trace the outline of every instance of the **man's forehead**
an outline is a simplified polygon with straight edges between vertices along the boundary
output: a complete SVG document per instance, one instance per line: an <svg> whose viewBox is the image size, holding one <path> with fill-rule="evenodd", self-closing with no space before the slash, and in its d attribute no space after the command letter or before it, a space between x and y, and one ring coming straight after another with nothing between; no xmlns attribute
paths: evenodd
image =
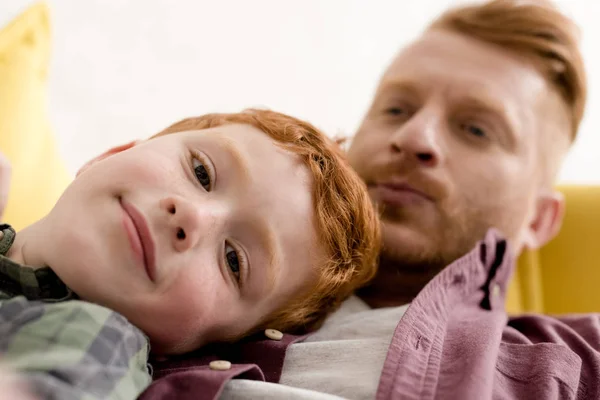
<svg viewBox="0 0 600 400"><path fill-rule="evenodd" d="M569 129L569 120L565 106L559 93L551 87L544 77L532 63L515 53L472 37L442 29L434 29L426 32L400 52L383 75L378 91L378 98L385 98L387 93L393 92L400 88L410 87L428 93L443 94L453 107L465 100L488 105L490 109L504 110L504 115L512 126L516 137L536 137L540 140L549 141L555 140L558 134L562 138ZM551 130L557 132L552 135L547 134Z"/></svg>
<svg viewBox="0 0 600 400"><path fill-rule="evenodd" d="M485 94L487 96L519 97L524 101L532 101L534 97L547 89L545 80L532 65L516 55L498 47L464 35L444 30L432 30L426 32L420 37L401 51L391 64L383 76L381 86L403 82L412 82L420 86L429 85L441 89L458 90Z"/></svg>

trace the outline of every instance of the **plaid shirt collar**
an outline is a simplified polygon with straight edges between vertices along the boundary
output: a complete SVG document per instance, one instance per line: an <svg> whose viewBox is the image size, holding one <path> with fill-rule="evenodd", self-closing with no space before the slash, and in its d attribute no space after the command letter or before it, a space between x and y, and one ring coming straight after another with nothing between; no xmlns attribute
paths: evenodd
<svg viewBox="0 0 600 400"><path fill-rule="evenodd" d="M16 234L13 228L7 224L0 224L0 262L0 298L10 298L21 295L25 296L28 300L40 300L48 302L58 302L78 298L49 267L34 268L21 265L5 257L14 241Z"/></svg>

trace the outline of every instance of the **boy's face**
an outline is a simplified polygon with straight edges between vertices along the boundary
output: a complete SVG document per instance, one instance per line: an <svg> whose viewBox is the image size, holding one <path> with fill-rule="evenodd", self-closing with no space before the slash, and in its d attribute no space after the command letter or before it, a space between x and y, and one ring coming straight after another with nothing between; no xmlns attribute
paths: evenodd
<svg viewBox="0 0 600 400"><path fill-rule="evenodd" d="M308 170L299 157L279 147L263 132L247 125L226 125L205 130L176 133L143 142L92 164L84 170L66 191L43 224L52 228L52 237L46 249L48 264L82 298L111 308L119 312L148 334L156 352L184 352L208 342L224 340L244 333L307 287L314 279L313 267L326 257L317 239L312 198L312 180Z"/></svg>

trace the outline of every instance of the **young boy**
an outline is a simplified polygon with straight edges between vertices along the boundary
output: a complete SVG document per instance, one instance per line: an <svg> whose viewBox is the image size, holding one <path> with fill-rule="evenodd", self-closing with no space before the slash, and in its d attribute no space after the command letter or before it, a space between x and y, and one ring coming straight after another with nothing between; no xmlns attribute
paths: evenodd
<svg viewBox="0 0 600 400"><path fill-rule="evenodd" d="M336 145L308 123L272 111L250 110L236 114L211 114L178 122L149 140L114 148L86 164L47 217L15 235L10 226L1 226L0 257L0 306L0 359L27 375L39 395L64 398L95 397L135 398L151 380L146 370L147 338L156 354L181 354L213 342L232 341L269 328L269 336L312 329L347 296L374 276L379 239L378 221L363 183L339 153Z"/></svg>

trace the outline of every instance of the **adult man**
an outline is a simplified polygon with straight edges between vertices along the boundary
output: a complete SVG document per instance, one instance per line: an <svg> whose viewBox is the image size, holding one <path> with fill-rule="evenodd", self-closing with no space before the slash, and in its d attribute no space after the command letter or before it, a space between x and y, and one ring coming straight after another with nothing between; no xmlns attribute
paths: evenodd
<svg viewBox="0 0 600 400"><path fill-rule="evenodd" d="M524 247L541 247L559 231L564 206L562 197L551 188L561 161L576 133L585 106L585 76L573 24L546 2L498 0L482 5L457 9L442 16L416 41L401 52L384 74L372 105L349 151L350 159L381 207L384 231L384 249L377 278L356 297L352 297L313 335L288 347L293 338L278 347L262 341L215 353L232 358L236 368L221 376L205 374L205 367L179 367L183 370L157 380L148 392L148 399L172 393L202 396L221 394L220 384L235 376L246 378L228 381L221 398L289 398L308 399L357 398L439 398L462 399L507 398L600 398L600 322L596 315L559 319L535 315L508 320L504 308L504 296L517 256ZM168 392L185 385L196 389ZM261 369L269 383L261 382Z"/></svg>

